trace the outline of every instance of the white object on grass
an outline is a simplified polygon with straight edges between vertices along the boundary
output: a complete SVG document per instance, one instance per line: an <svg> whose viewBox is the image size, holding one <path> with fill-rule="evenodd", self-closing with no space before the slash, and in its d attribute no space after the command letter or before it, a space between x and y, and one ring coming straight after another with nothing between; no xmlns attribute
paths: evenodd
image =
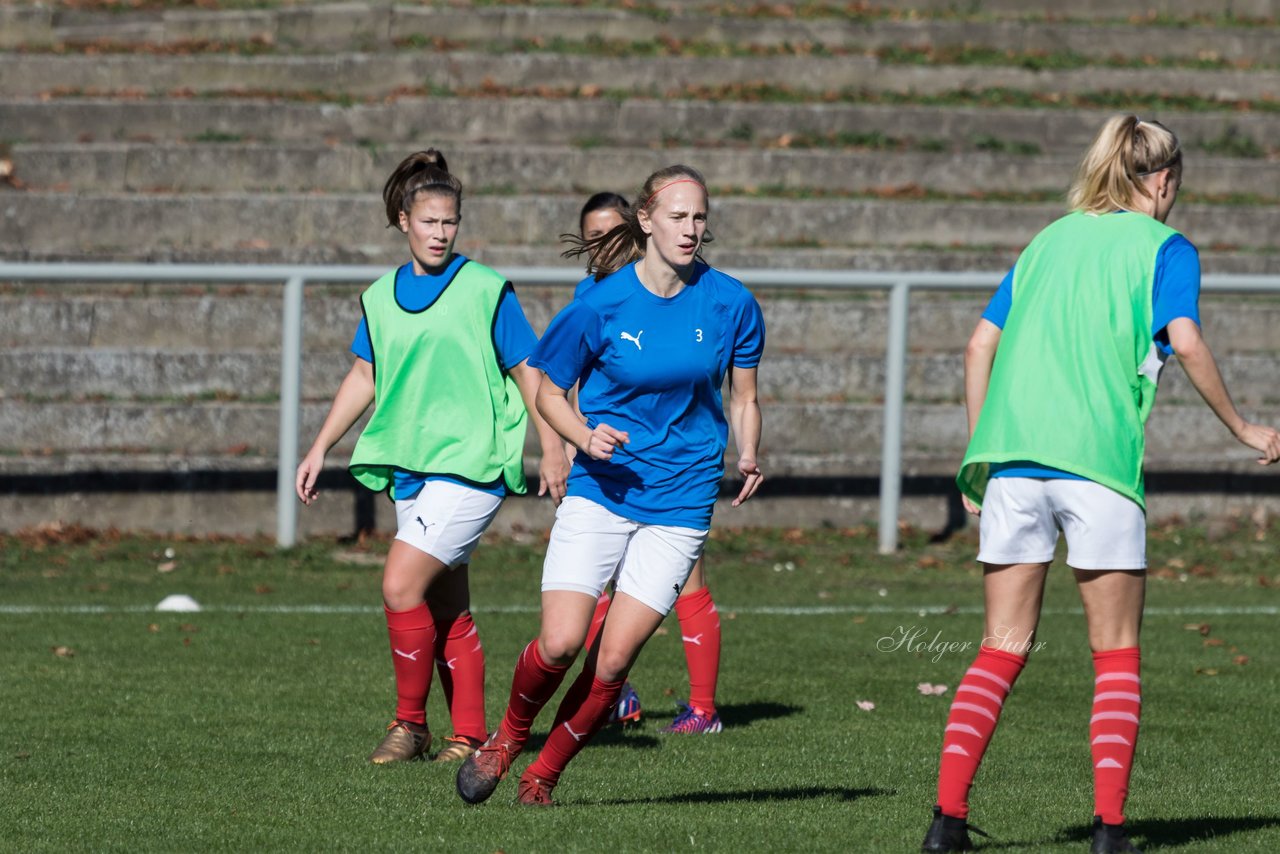
<svg viewBox="0 0 1280 854"><path fill-rule="evenodd" d="M183 594L171 594L160 601L155 607L155 611L181 612L197 612L201 610L199 603L190 596Z"/></svg>

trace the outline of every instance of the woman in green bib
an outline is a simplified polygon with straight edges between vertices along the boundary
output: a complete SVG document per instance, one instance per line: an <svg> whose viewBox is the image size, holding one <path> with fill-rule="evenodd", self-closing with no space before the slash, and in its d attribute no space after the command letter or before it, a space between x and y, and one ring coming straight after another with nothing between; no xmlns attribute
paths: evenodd
<svg viewBox="0 0 1280 854"><path fill-rule="evenodd" d="M354 477L370 490L389 493L396 503L398 530L384 567L383 596L397 691L396 715L369 761L380 764L424 757L431 743L425 709L433 671L437 666L454 730L436 761L462 760L487 738L484 702L484 656L469 610L468 567L470 555L507 494L526 493L523 459L527 420L533 420L542 448L540 495L549 494L559 504L569 469L562 442L533 407L541 375L525 363L538 342L508 281L497 272L453 252L461 217L462 187L433 148L407 157L387 180L383 193L388 223L405 234L411 259L374 282L361 296L363 317L352 345L355 362L340 387L317 438L297 470L296 489L302 502L312 504L326 454L373 403L375 408L356 445L349 466Z"/></svg>
<svg viewBox="0 0 1280 854"><path fill-rule="evenodd" d="M1183 161L1177 137L1163 125L1130 115L1109 119L1087 151L1068 197L1073 211L1041 231L1024 250L981 318L965 352L965 388L971 440L957 479L968 512L979 514L986 609L984 637L976 659L958 686L944 732L937 801L923 851L957 851L971 848L967 825L969 790L1011 688L1033 646L1046 577L1061 530L1082 598L1096 677L1089 731L1094 781L1092 852L1134 852L1122 823L1142 704L1139 639L1145 589L1144 429L1166 357L1176 355L1189 379L1232 434L1269 464L1280 458L1280 434L1240 417L1198 327L1199 260L1195 248L1166 222L1181 184Z"/></svg>

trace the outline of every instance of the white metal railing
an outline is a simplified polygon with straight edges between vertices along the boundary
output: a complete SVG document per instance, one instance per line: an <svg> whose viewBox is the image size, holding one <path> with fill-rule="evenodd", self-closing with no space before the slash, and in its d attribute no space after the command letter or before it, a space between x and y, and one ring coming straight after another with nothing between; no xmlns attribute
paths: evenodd
<svg viewBox="0 0 1280 854"><path fill-rule="evenodd" d="M294 474L298 460L298 435L301 391L302 315L304 287L307 283L370 283L387 271L383 266L36 263L0 262L0 281L267 283L283 285L280 409L277 473L277 543L284 548L296 544L298 508L294 493ZM901 452L910 294L912 290L952 291L995 290L1003 272L907 272L873 273L850 271L727 270L748 286L778 289L879 290L889 293L879 516L879 547L882 554L897 550L898 514L901 491ZM1280 293L1280 275L1213 275L1204 277L1201 289L1212 292ZM507 267L502 270L514 284L568 286L582 279L581 267Z"/></svg>

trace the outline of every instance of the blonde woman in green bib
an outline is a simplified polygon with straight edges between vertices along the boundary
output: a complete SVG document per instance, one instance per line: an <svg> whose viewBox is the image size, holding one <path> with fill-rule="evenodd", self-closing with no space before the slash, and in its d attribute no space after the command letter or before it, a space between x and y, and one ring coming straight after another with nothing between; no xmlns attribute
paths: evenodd
<svg viewBox="0 0 1280 854"><path fill-rule="evenodd" d="M1144 432L1162 365L1173 354L1206 403L1239 441L1258 452L1261 465L1280 460L1280 433L1244 420L1233 403L1199 327L1200 268L1196 248L1166 222L1181 185L1183 162L1178 138L1162 124L1128 115L1107 121L1083 159L1068 198L1073 211L1041 231L1024 250L981 318L965 353L965 388L971 440L957 479L968 511L980 515L986 625L980 651L956 691L944 732L937 801L923 851L968 851L969 790L1005 702L1033 644L1046 576L1061 530L1084 606L1096 677L1089 731L1094 781L1094 812L1091 852L1136 852L1122 825L1142 703L1139 638L1145 589Z"/></svg>
<svg viewBox="0 0 1280 854"><path fill-rule="evenodd" d="M435 149L408 156L388 178L383 193L388 224L406 235L410 260L373 283L360 297L363 316L351 348L355 358L314 443L297 470L296 491L308 505L318 497L316 483L327 453L371 405L377 404L349 462L352 475L368 489L389 494L396 504L398 531L384 566L383 595L397 694L395 717L369 760L376 764L423 758L431 743L425 709L434 667L438 669L453 729L436 761L463 760L488 737L484 703L484 655L469 609L468 570L469 557L506 496L526 492L523 457L527 421L532 419L542 445L539 495L548 494L559 504L569 469L562 442L533 406L541 376L525 362L538 342L510 285L501 274L453 252L461 219L462 186Z"/></svg>

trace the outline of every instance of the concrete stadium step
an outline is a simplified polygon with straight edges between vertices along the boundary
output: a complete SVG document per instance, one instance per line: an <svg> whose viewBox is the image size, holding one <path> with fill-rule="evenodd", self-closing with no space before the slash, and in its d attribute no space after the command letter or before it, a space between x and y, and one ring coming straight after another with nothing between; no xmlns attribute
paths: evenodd
<svg viewBox="0 0 1280 854"><path fill-rule="evenodd" d="M184 398L195 401L273 402L280 387L280 354L273 352L201 352L139 349L45 347L0 349L0 396L50 402L91 404L98 401L170 402ZM760 366L759 392L764 402L873 403L884 399L884 358L881 354L835 353L820 355L767 352ZM954 403L964 400L963 361L958 351L909 355L906 363L906 398L917 402ZM1280 372L1280 354L1246 355L1219 352L1218 364L1237 404L1244 406L1262 405L1275 400L1275 378ZM304 354L301 390L304 399L323 400L334 395L353 358L343 349ZM1159 398L1164 403L1195 404L1201 400L1174 361L1162 379Z"/></svg>
<svg viewBox="0 0 1280 854"><path fill-rule="evenodd" d="M907 246L827 247L719 246L705 254L710 263L727 270L789 269L800 270L857 270L867 272L926 271L989 272L993 287L1018 256L1019 246L970 246L926 243ZM140 253L127 246L89 254L67 247L11 253L6 260L52 263L81 260L165 263L178 261L217 264L373 264L391 267L403 262L403 251L392 247L367 252L368 247L332 246L307 246L269 247L264 244L212 249L150 249ZM556 245L541 246L492 243L477 245L463 237L457 250L501 270L524 266L562 267L566 263ZM1280 252L1199 246L1203 270L1213 274L1280 275Z"/></svg>
<svg viewBox="0 0 1280 854"><path fill-rule="evenodd" d="M193 296L177 294L121 295L126 285L98 285L98 293L58 296L56 290L42 295L26 292L0 295L0 313L7 321L0 329L0 350L85 352L135 350L193 354L268 354L278 352L281 339L281 304L276 287L247 287L243 292L212 296ZM769 357L788 355L832 361L859 356L880 358L884 351L888 301L879 293L851 292L842 295L807 293L802 295L755 288L767 320ZM1280 297L1204 293L1200 302L1206 338L1220 356L1270 357L1280 352ZM908 342L911 354L945 354L958 359L1001 274L995 273L989 290L948 294L923 292L912 294ZM359 287L338 294L309 292L304 300L303 333L305 359L327 359L338 353L349 367L348 348L360 318ZM522 306L535 331L541 332L570 298L569 288L517 287ZM5 383L11 394L24 390L20 384ZM334 389L326 387L319 396L329 397Z"/></svg>
<svg viewBox="0 0 1280 854"><path fill-rule="evenodd" d="M273 537L276 533L275 469L210 471L185 467L181 461L158 471L139 471L132 458L95 455L77 458L78 470L61 474L38 473L7 475L0 459L0 484L11 484L10 491L0 493L0 526L12 532L58 520L118 530ZM746 527L847 527L875 523L879 513L877 470L858 476L807 482L800 475L791 486L772 469L765 488L748 503L734 509L723 495L716 505L716 530ZM1256 512L1280 513L1280 503L1257 478L1229 471L1154 472L1148 474L1147 515L1154 524L1167 519L1244 518ZM342 468L326 469L327 486L319 502L300 511L297 521L298 538L351 536L362 530L395 531L394 507L389 500L360 490ZM936 474L909 474L898 510L902 524L945 535L966 523L953 483L955 459L929 469ZM552 526L555 508L549 500L526 496L507 499L489 529L492 534L527 538ZM482 541L476 560L484 562L485 547ZM737 483L727 480L725 491Z"/></svg>
<svg viewBox="0 0 1280 854"><path fill-rule="evenodd" d="M482 90L497 87L584 91L584 87L681 96L685 89L781 81L804 81L804 89L818 93L846 89L925 96L994 88L1033 93L1066 95L1097 92L1158 92L1164 95L1190 95L1227 101L1266 99L1280 89L1280 70L1203 70L1191 68L1087 68L1036 70L1005 66L887 64L863 55L828 58L797 56L716 58L651 57L621 58L506 52L491 54L463 51L448 53L353 53L318 56L187 56L0 54L0 96L37 95L61 90L156 93L179 88L202 94L255 90L280 94L337 91L356 96L386 96L404 88L444 87L451 90Z"/></svg>
<svg viewBox="0 0 1280 854"><path fill-rule="evenodd" d="M585 193L610 186L629 193L655 170L674 162L701 164L712 187L785 195L785 190L860 191L901 187L944 193L1066 192L1078 163L1078 156L1012 156L1007 152L888 152L730 148L717 149L673 148L665 149L473 144L449 154L450 167L473 198L478 192L536 192L574 190ZM112 143L15 144L10 153L14 171L28 190L111 192L279 192L367 192L380 186L404 154L383 146L215 143L177 144ZM1184 193L1257 195L1280 198L1280 169L1262 169L1256 159L1189 156L1184 176Z"/></svg>
<svg viewBox="0 0 1280 854"><path fill-rule="evenodd" d="M278 441L278 406L235 402L145 403L108 401L88 403L34 402L0 399L0 451L9 456L21 451L38 456L131 451L166 454L237 456L248 454L265 457L272 455ZM821 460L819 471L829 476L865 471L879 457L883 409L874 404L776 403L765 406L767 435L784 438L777 450L789 467L778 474L801 473L807 456ZM1247 466L1252 460L1249 450L1236 442L1206 406L1183 406L1157 402L1152 430L1148 431L1147 460L1152 469L1193 471L1196 466ZM909 470L914 459L960 458L966 441L964 409L960 404L908 404L904 417L903 450ZM316 434L329 406L327 402L304 404L299 430L304 442ZM1250 415L1268 424L1280 422L1280 409L1270 406L1254 409ZM357 433L353 430L331 455L334 461L346 457ZM530 431L525 453L537 453L536 437ZM761 464L774 452L766 439Z"/></svg>
<svg viewBox="0 0 1280 854"><path fill-rule="evenodd" d="M855 4L855 8L882 14L906 16L922 15L1007 17L1017 19L1098 19L1129 23L1169 18L1177 19L1237 17L1248 19L1272 20L1280 16L1280 0L1233 0L1225 4L1219 0L1078 0L1067 10L1015 0L877 0L867 4ZM794 4L760 4L745 4L751 14L761 17L789 17L805 15L839 14L846 8L844 4L828 3L797 9ZM652 0L648 5L662 9L719 9L724 7L722 0ZM488 0L457 0L457 5L475 8L492 5ZM561 5L560 0L533 0L538 5ZM503 5L526 5L520 0L497 1Z"/></svg>
<svg viewBox="0 0 1280 854"><path fill-rule="evenodd" d="M101 43L143 47L208 43L253 44L278 50L367 50L405 40L441 38L453 43L549 43L569 51L574 43L614 43L625 45L661 39L728 47L734 50L807 46L862 51L884 48L992 48L1024 52L1066 53L1103 59L1133 55L1132 29L1110 23L1016 19L997 20L954 13L949 16L892 18L878 15L834 14L804 17L755 17L722 7L674 10L664 15L620 9L515 5L469 7L337 3L272 9L138 12L81 12L35 8L0 7L0 21L11 26L0 47ZM1275 36L1271 27L1218 25L1213 27L1163 26L1144 52L1155 57L1202 60L1209 56L1227 61L1272 60Z"/></svg>
<svg viewBox="0 0 1280 854"><path fill-rule="evenodd" d="M794 4L746 4L729 7L719 0L651 0L642 7L631 6L634 16L677 21L692 9L723 19L744 18L764 27L805 20L833 21L849 15L859 20L974 19L1002 19L1054 23L1065 20L1147 24L1157 26L1197 23L1218 26L1232 21L1265 23L1274 21L1280 13L1276 0L1235 0L1225 4L1219 0L1078 0L1067 12L1014 0L969 0L961 5L952 0L885 0L852 8L838 4L809 4L798 10ZM378 16L402 14L414 7L331 2L324 0L258 0L250 10L231 8L216 11L150 9L142 11L122 9L112 4L100 4L114 15L153 22L200 20L212 13L228 20L277 18L295 26L311 18L313 28L331 21L342 31L357 23L351 13L372 17L374 26L382 24ZM79 21L97 21L105 16L88 4L57 2L32 4L18 3L5 7L10 25L26 20L47 27ZM596 11L572 2L471 2L451 0L443 11L455 14L488 15L513 13L534 16L570 10L583 17ZM312 35L304 30L299 37Z"/></svg>
<svg viewBox="0 0 1280 854"><path fill-rule="evenodd" d="M312 250L319 262L337 243L376 257L394 257L404 238L380 225L386 218L379 199L365 195L138 195L89 193L8 193L0 218L0 231L6 234L10 259L57 253L91 256L126 251L136 258L243 248ZM1010 204L999 202L897 202L863 199L822 199L806 201L713 197L712 225L719 246L825 246L1002 245L1025 242L1064 211L1060 204ZM463 246L483 248L487 243L519 243L552 247L576 222L581 200L580 196L484 196L466 201L467 223ZM1268 205L1247 206L1187 204L1178 206L1171 222L1202 247L1239 247L1274 252L1280 245L1280 208Z"/></svg>
<svg viewBox="0 0 1280 854"><path fill-rule="evenodd" d="M740 144L745 136L756 146L802 144L806 136L838 144L842 134L881 135L891 141L941 141L949 148L971 148L987 139L1031 146L1044 153L1079 157L1104 120L1119 110L814 103L757 103L734 101L514 97L470 98L400 98L388 103L313 103L265 98L66 98L0 97L0 127L15 128L9 142L36 143L213 140L385 145L405 151L432 145L459 149L481 141L524 145L567 144L583 147L663 145L674 139L689 144ZM1191 149L1226 145L1262 153L1275 150L1280 134L1280 112L1161 110L1160 115Z"/></svg>

